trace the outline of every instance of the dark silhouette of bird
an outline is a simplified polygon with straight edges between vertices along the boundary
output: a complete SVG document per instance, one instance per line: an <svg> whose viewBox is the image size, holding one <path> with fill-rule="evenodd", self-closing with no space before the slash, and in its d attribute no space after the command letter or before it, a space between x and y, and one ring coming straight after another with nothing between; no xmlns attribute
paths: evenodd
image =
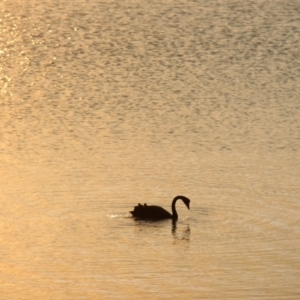
<svg viewBox="0 0 300 300"><path fill-rule="evenodd" d="M171 206L172 210L172 214L160 206L143 204L143 205L139 203L137 206L135 206L133 211L130 211L130 212L134 218L138 219L147 220L153 220L172 219L173 221L177 221L178 217L178 216L175 205L176 205L177 200L181 199L187 207L189 210L190 199L184 196L176 196L173 200Z"/></svg>

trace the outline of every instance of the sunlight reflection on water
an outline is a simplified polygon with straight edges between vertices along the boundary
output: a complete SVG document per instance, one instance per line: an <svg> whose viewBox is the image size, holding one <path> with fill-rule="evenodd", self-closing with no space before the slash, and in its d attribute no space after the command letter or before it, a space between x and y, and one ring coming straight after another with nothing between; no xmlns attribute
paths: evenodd
<svg viewBox="0 0 300 300"><path fill-rule="evenodd" d="M0 164L1 202L0 225L2 282L0 292L5 299L183 299L298 299L300 274L299 187L299 83L299 9L295 2L258 1L226 3L217 2L139 3L99 1L73 2L43 0L29 4L6 1L0 4L1 18L0 61L1 117ZM192 199L190 212L178 202L179 221L174 225L171 220L159 222L135 221L128 212L139 202L162 206L170 211L171 199L182 193Z"/></svg>

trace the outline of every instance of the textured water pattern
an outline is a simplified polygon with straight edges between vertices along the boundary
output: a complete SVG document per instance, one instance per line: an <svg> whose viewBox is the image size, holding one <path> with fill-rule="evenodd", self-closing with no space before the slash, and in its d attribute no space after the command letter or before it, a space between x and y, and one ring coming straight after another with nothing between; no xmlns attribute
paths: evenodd
<svg viewBox="0 0 300 300"><path fill-rule="evenodd" d="M0 3L0 241L0 299L252 299L299 299L300 295L300 83L299 41L300 37L300 1L113 1L8 1ZM138 202L159 205L170 210L171 199L180 193L192 199L190 212L182 203L178 203L179 220L174 228L169 221L156 222L134 221L128 213Z"/></svg>

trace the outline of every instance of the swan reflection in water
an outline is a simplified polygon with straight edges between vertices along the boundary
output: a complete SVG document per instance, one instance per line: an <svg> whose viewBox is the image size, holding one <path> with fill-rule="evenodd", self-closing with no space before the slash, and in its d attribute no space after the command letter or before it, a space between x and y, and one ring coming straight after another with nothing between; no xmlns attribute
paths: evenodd
<svg viewBox="0 0 300 300"><path fill-rule="evenodd" d="M176 233L177 228L176 226L176 222L173 222L172 230L172 234L176 240L182 240L189 241L190 239L190 228L188 224L187 225L186 229L182 231L184 232L179 236L177 232Z"/></svg>
<svg viewBox="0 0 300 300"><path fill-rule="evenodd" d="M163 208L159 206L153 205L147 205L146 203L143 205L139 203L137 206L135 206L133 211L130 211L130 212L134 218L138 219L143 220L151 220L153 221L167 219L172 219L174 225L178 219L178 216L175 205L176 205L177 200L181 199L187 207L189 210L190 199L184 196L176 196L173 200L171 206L172 210L172 214Z"/></svg>

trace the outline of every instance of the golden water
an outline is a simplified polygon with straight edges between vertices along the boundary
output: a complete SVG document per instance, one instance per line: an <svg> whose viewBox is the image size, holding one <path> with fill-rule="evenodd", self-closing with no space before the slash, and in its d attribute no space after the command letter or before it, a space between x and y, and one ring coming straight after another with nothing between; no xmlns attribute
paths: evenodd
<svg viewBox="0 0 300 300"><path fill-rule="evenodd" d="M300 6L298 1L127 1L17 1L7 0L0 3L0 127L0 299L299 299L300 295L300 135L299 58ZM191 198L191 211L178 202L179 221L174 229L170 221L156 222L134 221L128 213L137 202L160 205L169 210L172 199L179 193Z"/></svg>

